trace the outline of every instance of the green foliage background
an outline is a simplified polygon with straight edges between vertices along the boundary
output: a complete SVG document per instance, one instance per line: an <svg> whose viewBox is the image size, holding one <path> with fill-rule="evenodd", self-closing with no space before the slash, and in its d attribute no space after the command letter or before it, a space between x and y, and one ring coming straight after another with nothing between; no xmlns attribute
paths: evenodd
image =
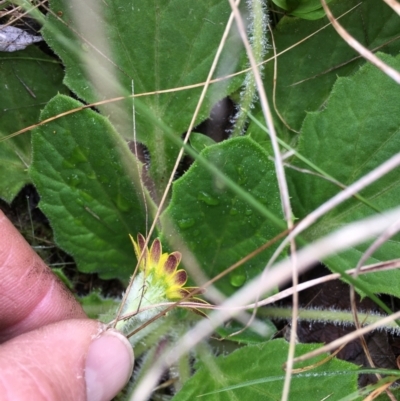
<svg viewBox="0 0 400 401"><path fill-rule="evenodd" d="M26 183L33 182L41 197L40 206L50 220L58 245L75 257L80 272L98 272L102 278L117 278L127 281L136 263L127 234L146 233L146 213L152 218L179 151L182 136L188 127L200 93L230 14L229 2L205 0L193 2L155 1L144 6L121 0L102 2L75 2L72 8L66 0L51 0L42 35L59 61L32 47L17 53L0 53L1 114L0 139L25 127L91 103L121 97L125 98L75 112L36 128L32 135L25 134L0 142L0 196L9 203ZM299 152L307 162L293 156L286 171L294 214L300 220L342 190L325 178L329 175L347 187L398 152L400 147L399 120L400 89L383 73L365 62L328 26L318 1L275 1L275 4L288 13L272 26L278 54L311 34L316 34L278 57L277 68L275 123L280 138ZM166 242L178 238L206 275L213 277L269 240L285 229L269 139L259 124L249 122L245 136L218 143L197 136L185 151L197 160L175 183L156 233ZM210 399L278 399L282 386L282 366L287 354L286 344L279 339L244 347L226 357L209 358L173 399L182 400L214 391ZM378 57L400 71L400 27L397 16L383 1L365 0L340 19L340 23L366 47L379 51ZM302 244L312 242L348 223L398 206L399 176L397 169L364 190L361 194L367 202L351 199L327 214L300 237ZM294 378L291 396L318 400L329 394L336 400L356 391L357 376L354 365L334 360L307 375ZM217 283L217 288L228 296L262 271L274 251L272 246ZM207 118L213 105L227 95L238 100L245 74L240 74L212 85L198 117L197 124ZM234 28L226 43L215 78L242 70L248 64L238 36ZM400 272L392 270L360 278L368 292L400 296ZM364 244L324 261L332 271L342 271L355 266L368 245ZM399 253L399 237L393 237L370 258L371 263L396 258ZM335 16L339 16L358 4L355 0L333 0L329 4ZM270 100L273 95L274 66L271 60L263 68L263 78ZM145 167L131 152L134 139L147 147L149 162ZM312 163L323 170L325 177L307 173ZM257 102L252 113L262 122L260 107ZM301 345L296 349L301 354L316 346ZM139 183L145 175L150 185L146 188ZM242 366L248 367L243 377Z"/></svg>

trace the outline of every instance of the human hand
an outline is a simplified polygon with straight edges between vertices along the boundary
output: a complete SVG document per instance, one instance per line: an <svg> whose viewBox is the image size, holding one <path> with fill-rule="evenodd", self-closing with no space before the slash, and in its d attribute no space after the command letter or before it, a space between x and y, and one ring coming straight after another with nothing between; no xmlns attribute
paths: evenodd
<svg viewBox="0 0 400 401"><path fill-rule="evenodd" d="M84 401L110 401L124 385L131 375L134 359L132 349L127 339L116 331L111 330L105 331L105 325L87 318L80 305L23 238L0 210L0 401L37 401L41 400Z"/></svg>

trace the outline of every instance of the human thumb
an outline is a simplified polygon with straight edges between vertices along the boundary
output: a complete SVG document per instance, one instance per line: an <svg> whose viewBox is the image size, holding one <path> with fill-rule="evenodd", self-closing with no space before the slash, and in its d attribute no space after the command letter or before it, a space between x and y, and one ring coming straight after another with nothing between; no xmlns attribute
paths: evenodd
<svg viewBox="0 0 400 401"><path fill-rule="evenodd" d="M104 324L88 319L75 319L54 323L18 336L0 345L0 401L23 401L27 400L36 401L49 400L78 401L110 401L122 388L131 376L134 359L132 349L127 339L115 330L105 330Z"/></svg>

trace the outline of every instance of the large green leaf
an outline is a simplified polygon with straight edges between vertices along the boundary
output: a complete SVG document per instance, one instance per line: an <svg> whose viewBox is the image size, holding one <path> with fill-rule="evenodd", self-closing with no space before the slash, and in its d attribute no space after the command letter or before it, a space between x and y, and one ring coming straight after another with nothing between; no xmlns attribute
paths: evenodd
<svg viewBox="0 0 400 401"><path fill-rule="evenodd" d="M222 179L209 172L200 162L195 162L184 176L174 183L171 202L164 216L165 220L172 220L175 226L174 232L183 239L206 273L213 277L275 236L283 229L253 208L243 196L250 195L280 219L282 212L273 162L268 158L268 154L250 138L242 137L226 141L206 148L201 154L207 163L212 163L224 174L240 187L241 191L233 193ZM272 249L268 249L248 262L242 267L216 284L226 293L232 293L236 287L242 285L248 279L253 277L262 270L272 253Z"/></svg>
<svg viewBox="0 0 400 401"><path fill-rule="evenodd" d="M224 0L209 0L190 2L158 0L141 5L121 0L110 0L106 2L83 2L64 0L51 0L51 6L56 15L49 15L49 23L43 31L44 38L62 59L66 69L66 84L83 100L90 102L121 96L177 88L205 81L231 11L228 3ZM153 121L138 110L134 123L132 117L132 100L108 104L99 107L123 137L131 138L135 129L139 140L149 148L152 160L151 172L159 193L164 186L177 155L178 145L167 140L157 121L162 120L171 128L177 139L186 131L198 100L201 88L170 93L148 96L139 101L153 113ZM213 86L202 110L199 121L207 117L211 107L216 101L241 85L241 78ZM224 75L236 69L241 46L234 34L227 42L221 59L224 66L217 74ZM87 70L87 59L92 65L92 69ZM78 24L80 18L83 25ZM134 104L138 106L139 99Z"/></svg>
<svg viewBox="0 0 400 401"><path fill-rule="evenodd" d="M287 358L289 344L285 341L281 339L260 344L244 347L225 357L210 357L208 363L204 363L191 379L187 381L179 393L174 397L172 401L180 401L200 399L207 401L222 401L229 400L275 401L281 398L284 379L284 372L282 368ZM310 401L320 401L326 399L338 400L357 390L357 366L337 359L332 359L309 372L293 375L289 399L295 401L303 399ZM297 344L295 354L300 355L315 349L317 345L305 344ZM312 361L307 361L307 365L312 364ZM319 356L319 360L324 358Z"/></svg>
<svg viewBox="0 0 400 401"><path fill-rule="evenodd" d="M320 0L272 0L275 4L287 11L291 15L306 19L318 19L324 17L325 13L322 7ZM330 3L331 0L328 0L325 2Z"/></svg>
<svg viewBox="0 0 400 401"><path fill-rule="evenodd" d="M400 151L400 114L397 109L400 102L400 87L378 69L369 64L362 67L354 76L347 78L339 78L333 89L325 110L308 114L304 122L298 151L309 160L330 175L345 185L349 185ZM313 175L288 170L292 185L293 203L297 217L302 218L339 192L340 188L328 181ZM375 213L374 209L352 198L326 215L305 234L305 238L311 241L347 223ZM399 169L396 169L362 191L361 195L378 210L382 211L397 207L400 196L400 184ZM400 296L400 273L395 271L364 276L359 279L369 284L369 288L372 292L387 293ZM328 261L328 265L335 270L355 267L366 246L349 251ZM371 263L399 257L400 249L399 238L393 238L378 250L370 261ZM400 70L400 56L395 58L381 54L381 58L395 69ZM297 160L296 165L301 168L310 168L304 163Z"/></svg>
<svg viewBox="0 0 400 401"><path fill-rule="evenodd" d="M141 188L138 184L138 161L134 158L125 142L115 131L107 119L90 110L86 110L56 120L35 130L33 137L33 162L30 170L31 176L41 196L40 206L50 220L53 227L57 243L75 258L81 271L100 273L103 278L128 278L135 264L135 257L128 233L136 237L137 232L145 232L145 216ZM80 103L64 96L57 95L46 107L41 116L42 120L80 106ZM151 207L151 201L147 198L147 204Z"/></svg>
<svg viewBox="0 0 400 401"><path fill-rule="evenodd" d="M14 132L38 122L41 108L58 92L65 92L66 88L62 84L63 71L60 65L50 57L42 52L37 48L32 46L24 50L12 53L0 52L0 85L1 89L0 104L0 139ZM30 182L27 170L31 162L31 140L29 132L19 136L0 143L0 197L10 203L23 185Z"/></svg>
<svg viewBox="0 0 400 401"><path fill-rule="evenodd" d="M338 76L347 76L355 72L364 61L362 58L342 66L340 65L359 55L336 33L336 31L330 26L278 57L276 96L276 102L277 108L287 123L294 129L299 131L307 112L322 109ZM398 15L382 1L365 0L354 10L340 19L340 23L359 41L371 50L400 36L400 25L398 21ZM328 23L326 18L316 21L308 21L296 18L283 17L273 32L278 53L299 42ZM329 5L334 15L338 17L361 2L357 0L334 0ZM265 75L265 84L272 100L273 74L273 61L267 64ZM385 53L396 55L400 52L400 40L395 40L382 49ZM275 119L282 131L286 129L276 115ZM293 85L304 80L305 81L294 86Z"/></svg>

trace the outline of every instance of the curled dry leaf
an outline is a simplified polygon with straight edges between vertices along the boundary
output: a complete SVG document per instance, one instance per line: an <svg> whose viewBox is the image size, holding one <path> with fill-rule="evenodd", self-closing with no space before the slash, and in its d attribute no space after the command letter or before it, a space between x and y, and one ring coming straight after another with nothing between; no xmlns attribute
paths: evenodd
<svg viewBox="0 0 400 401"><path fill-rule="evenodd" d="M29 45L43 40L41 36L32 35L19 28L8 26L0 25L0 51L5 52L13 52L25 49Z"/></svg>

